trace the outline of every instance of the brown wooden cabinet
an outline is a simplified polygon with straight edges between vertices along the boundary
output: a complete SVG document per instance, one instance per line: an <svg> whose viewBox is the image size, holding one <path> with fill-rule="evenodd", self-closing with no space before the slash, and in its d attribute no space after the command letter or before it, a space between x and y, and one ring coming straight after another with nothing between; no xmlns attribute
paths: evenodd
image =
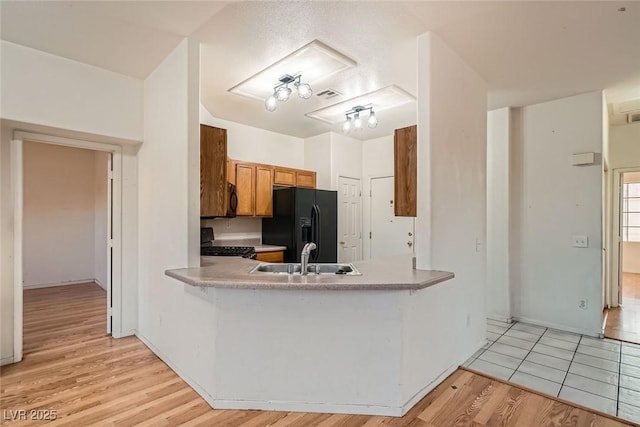
<svg viewBox="0 0 640 427"><path fill-rule="evenodd" d="M417 210L417 125L395 130L394 137L394 215L401 216L415 217Z"/></svg>
<svg viewBox="0 0 640 427"><path fill-rule="evenodd" d="M292 186L312 188L316 188L316 172L312 171L274 166L274 185L287 186Z"/></svg>
<svg viewBox="0 0 640 427"><path fill-rule="evenodd" d="M282 263L284 259L284 251L270 251L268 252L260 252L256 253L256 260L264 262Z"/></svg>
<svg viewBox="0 0 640 427"><path fill-rule="evenodd" d="M200 125L200 213L201 217L208 217L225 216L227 212L228 195L227 176L227 133L225 129L204 125Z"/></svg>
<svg viewBox="0 0 640 427"><path fill-rule="evenodd" d="M232 161L235 165L235 178L236 190L238 198L238 206L236 212L236 216L272 216L273 167L269 165L264 165L245 162L238 162Z"/></svg>

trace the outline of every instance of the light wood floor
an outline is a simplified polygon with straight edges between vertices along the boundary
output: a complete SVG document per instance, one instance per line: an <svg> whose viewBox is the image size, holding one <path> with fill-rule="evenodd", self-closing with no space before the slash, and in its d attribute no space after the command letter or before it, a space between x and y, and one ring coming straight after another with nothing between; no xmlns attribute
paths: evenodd
<svg viewBox="0 0 640 427"><path fill-rule="evenodd" d="M403 426L426 427L459 425L504 426L617 426L629 425L465 370L458 370L421 401L405 417L399 418L349 415L252 411L213 410L189 387L135 337L114 340L105 334L105 294L96 284L25 291L25 312L24 362L3 367L0 371L0 405L3 410L2 425L41 425L43 421L31 420L16 422L10 420L10 411L27 410L28 418L32 409L56 410L58 418L51 425L81 426L100 425L127 426L131 425L152 426L294 426Z"/></svg>
<svg viewBox="0 0 640 427"><path fill-rule="evenodd" d="M622 306L612 309L607 310L607 318L605 328L605 336L607 337L640 344L640 274L632 273L623 273L622 296Z"/></svg>

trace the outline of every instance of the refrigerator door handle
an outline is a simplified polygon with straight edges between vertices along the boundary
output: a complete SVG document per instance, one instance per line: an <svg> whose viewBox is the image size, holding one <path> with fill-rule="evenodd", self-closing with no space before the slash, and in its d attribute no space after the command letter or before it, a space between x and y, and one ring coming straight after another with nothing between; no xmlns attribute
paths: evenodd
<svg viewBox="0 0 640 427"><path fill-rule="evenodd" d="M315 253L314 260L317 260L320 254L321 246L321 212L320 207L316 204L314 208L316 212L315 217L315 242L317 247Z"/></svg>

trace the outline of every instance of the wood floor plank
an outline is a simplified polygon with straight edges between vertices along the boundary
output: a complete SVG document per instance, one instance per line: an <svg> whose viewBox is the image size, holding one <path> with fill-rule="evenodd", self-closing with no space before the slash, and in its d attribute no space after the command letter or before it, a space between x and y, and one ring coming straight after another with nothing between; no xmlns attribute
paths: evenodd
<svg viewBox="0 0 640 427"><path fill-rule="evenodd" d="M422 399L403 417L264 411L215 410L134 336L115 340L106 335L106 294L95 283L25 291L25 357L23 362L0 368L0 405L4 410L55 409L58 415L52 426L157 426L302 427L436 427L466 425L493 426L596 426L615 427L629 424L462 369L456 371ZM2 426L38 426L43 424L38 420L2 420Z"/></svg>

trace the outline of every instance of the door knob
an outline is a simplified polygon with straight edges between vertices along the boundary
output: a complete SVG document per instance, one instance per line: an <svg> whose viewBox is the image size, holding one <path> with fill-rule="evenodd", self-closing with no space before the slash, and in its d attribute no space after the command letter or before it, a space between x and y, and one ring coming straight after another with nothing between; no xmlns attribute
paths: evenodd
<svg viewBox="0 0 640 427"><path fill-rule="evenodd" d="M346 242L342 241L338 242L341 244L339 245L345 245Z"/></svg>
<svg viewBox="0 0 640 427"><path fill-rule="evenodd" d="M413 244L413 242L409 241L408 240L407 244L410 248Z"/></svg>

